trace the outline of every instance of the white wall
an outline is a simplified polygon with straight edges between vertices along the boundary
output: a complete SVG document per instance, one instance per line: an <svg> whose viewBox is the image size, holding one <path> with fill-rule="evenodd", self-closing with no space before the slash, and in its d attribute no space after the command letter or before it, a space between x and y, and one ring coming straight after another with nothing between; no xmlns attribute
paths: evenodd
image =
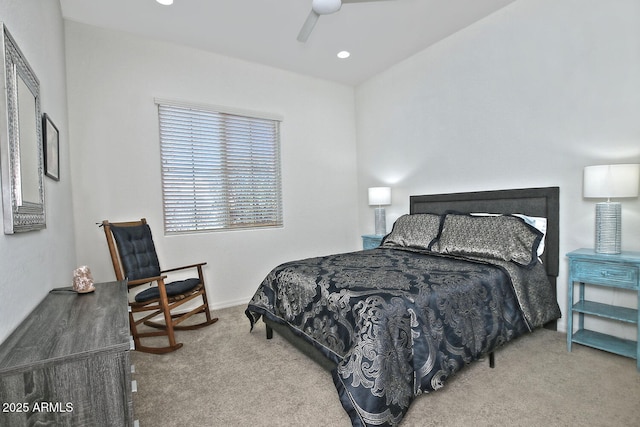
<svg viewBox="0 0 640 427"><path fill-rule="evenodd" d="M247 302L268 272L279 263L304 257L359 249L360 245L357 220L354 90L348 87L222 56L66 21L66 37L71 151L73 171L78 263L89 265L96 281L114 280L103 231L95 226L104 219L115 221L147 218L151 225L162 267L168 267L201 261L209 262L205 271L211 306L216 307ZM180 236L163 236L163 225L157 109L154 103L156 97L275 113L285 117L281 127L284 218L284 229L204 233Z"/></svg>
<svg viewBox="0 0 640 427"><path fill-rule="evenodd" d="M393 204L387 210L388 224L408 210L408 195L559 185L561 194L561 268L558 291L562 311L566 312L567 264L564 254L579 247L593 247L595 200L583 200L581 193L583 166L595 164L640 162L640 3L636 0L519 0L494 14L384 72L358 87L356 91L360 232L373 231L373 211L366 207L366 187L388 183L392 187ZM623 200L623 250L640 250L640 199ZM609 292L603 297L620 304L633 305L637 302L633 295ZM563 318L558 328L567 329Z"/></svg>
<svg viewBox="0 0 640 427"><path fill-rule="evenodd" d="M74 230L69 167L64 40L64 28L58 1L22 0L18 1L0 0L0 20L4 22L40 81L41 101L42 112L50 115L60 132L60 172L61 180L57 182L45 177L45 204L47 228L39 231L9 235L0 234L0 343L11 332L45 295L51 288L71 285L72 270L75 266Z"/></svg>

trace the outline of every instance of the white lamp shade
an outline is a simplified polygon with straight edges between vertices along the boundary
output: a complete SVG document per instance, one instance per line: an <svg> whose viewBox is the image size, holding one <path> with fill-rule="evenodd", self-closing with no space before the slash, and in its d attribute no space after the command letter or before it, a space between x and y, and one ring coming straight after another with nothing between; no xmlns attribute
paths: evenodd
<svg viewBox="0 0 640 427"><path fill-rule="evenodd" d="M614 165L603 165L589 166L584 168L583 195L586 198L629 198L638 196L640 177L640 164L618 164Z"/></svg>
<svg viewBox="0 0 640 427"><path fill-rule="evenodd" d="M368 195L369 205L378 205L376 206L389 205L391 202L391 191L390 187L373 187L368 189Z"/></svg>

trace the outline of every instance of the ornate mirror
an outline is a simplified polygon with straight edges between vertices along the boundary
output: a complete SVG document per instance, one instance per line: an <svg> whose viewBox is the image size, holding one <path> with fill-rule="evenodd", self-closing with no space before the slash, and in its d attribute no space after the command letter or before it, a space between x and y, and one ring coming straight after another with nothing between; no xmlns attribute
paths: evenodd
<svg viewBox="0 0 640 427"><path fill-rule="evenodd" d="M6 89L0 93L0 163L2 183L2 196L5 234L42 229L45 225L43 174L42 128L40 105L39 81L4 24L0 24L2 28L2 56L4 61L1 73L2 82Z"/></svg>

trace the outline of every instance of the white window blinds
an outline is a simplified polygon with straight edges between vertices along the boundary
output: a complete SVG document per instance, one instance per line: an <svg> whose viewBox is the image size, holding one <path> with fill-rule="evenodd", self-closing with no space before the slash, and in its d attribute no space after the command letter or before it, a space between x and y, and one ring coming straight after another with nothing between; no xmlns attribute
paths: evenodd
<svg viewBox="0 0 640 427"><path fill-rule="evenodd" d="M279 120L261 118L210 110L204 107L173 105L163 102L158 102L159 113L165 231L169 233L271 227L279 227L283 225L281 192Z"/></svg>

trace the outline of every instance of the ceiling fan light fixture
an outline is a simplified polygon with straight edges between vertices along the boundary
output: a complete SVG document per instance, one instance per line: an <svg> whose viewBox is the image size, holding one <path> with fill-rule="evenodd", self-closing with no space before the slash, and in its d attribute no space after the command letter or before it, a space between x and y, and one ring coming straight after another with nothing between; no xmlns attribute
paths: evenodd
<svg viewBox="0 0 640 427"><path fill-rule="evenodd" d="M312 0L312 7L313 11L320 15L332 14L340 10L342 4L342 0Z"/></svg>
<svg viewBox="0 0 640 427"><path fill-rule="evenodd" d="M364 3L382 1L386 0L312 0L312 7L298 35L297 40L300 42L305 43L308 39L319 18L323 15L333 14L341 9L342 3Z"/></svg>

